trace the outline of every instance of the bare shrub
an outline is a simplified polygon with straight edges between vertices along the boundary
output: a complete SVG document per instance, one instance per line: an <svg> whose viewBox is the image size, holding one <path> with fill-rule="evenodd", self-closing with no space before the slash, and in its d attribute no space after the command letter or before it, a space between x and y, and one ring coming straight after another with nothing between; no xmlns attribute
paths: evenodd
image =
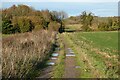
<svg viewBox="0 0 120 80"><path fill-rule="evenodd" d="M54 40L54 32L51 32L43 30L44 31L33 32L31 33L27 32L29 33L16 34L6 38L3 38L3 40L2 45L3 43L2 52L2 59L3 57L2 63L2 67L3 77L8 78L13 77L17 77L21 78L22 77L26 77L26 76L31 69L39 62L44 60L45 57L48 53L51 47L52 43Z"/></svg>

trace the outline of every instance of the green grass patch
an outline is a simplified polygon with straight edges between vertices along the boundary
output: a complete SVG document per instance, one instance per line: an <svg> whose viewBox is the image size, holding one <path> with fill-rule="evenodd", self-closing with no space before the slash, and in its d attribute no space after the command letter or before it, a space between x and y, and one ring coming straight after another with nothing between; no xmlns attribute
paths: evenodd
<svg viewBox="0 0 120 80"><path fill-rule="evenodd" d="M79 39L83 38L87 40L89 42L93 43L94 45L95 46L101 48L108 49L109 48L111 50L118 50L118 32L117 31L115 32L82 32L76 33L76 34Z"/></svg>

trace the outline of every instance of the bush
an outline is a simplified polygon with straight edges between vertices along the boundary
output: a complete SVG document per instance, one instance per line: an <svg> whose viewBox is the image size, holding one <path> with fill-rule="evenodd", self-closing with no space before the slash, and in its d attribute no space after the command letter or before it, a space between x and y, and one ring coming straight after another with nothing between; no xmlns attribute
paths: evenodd
<svg viewBox="0 0 120 80"><path fill-rule="evenodd" d="M31 32L19 34L15 34L6 38L3 38L2 46L2 50L3 56L2 54L3 59L2 64L2 77L5 78L24 78L28 77L30 78L35 77L35 73L33 71L31 74L31 70L34 70L37 64L43 61L46 57L47 56L49 55L50 50L51 50L54 39L55 34L52 32L48 31L44 31L40 30L42 31L35 31L34 33L34 31L30 33Z"/></svg>
<svg viewBox="0 0 120 80"><path fill-rule="evenodd" d="M27 18L31 20L35 30L38 30L43 29L45 29L43 28L47 26L45 21L42 17L38 16L31 16Z"/></svg>
<svg viewBox="0 0 120 80"><path fill-rule="evenodd" d="M107 23L103 22L101 23L99 23L98 28L99 30L103 31L107 31L109 29L109 25Z"/></svg>
<svg viewBox="0 0 120 80"><path fill-rule="evenodd" d="M117 20L113 18L114 19L108 18L108 21L106 22L99 22L98 29L104 31L109 31L118 30L119 28L118 21Z"/></svg>
<svg viewBox="0 0 120 80"><path fill-rule="evenodd" d="M118 26L112 26L112 30L118 30L120 27Z"/></svg>
<svg viewBox="0 0 120 80"><path fill-rule="evenodd" d="M32 31L33 27L31 20L24 17L20 17L19 19L18 17L18 25L20 29L20 32L25 32Z"/></svg>
<svg viewBox="0 0 120 80"><path fill-rule="evenodd" d="M2 33L5 34L9 34L13 33L13 26L11 25L11 21L10 20L6 20L2 22Z"/></svg>

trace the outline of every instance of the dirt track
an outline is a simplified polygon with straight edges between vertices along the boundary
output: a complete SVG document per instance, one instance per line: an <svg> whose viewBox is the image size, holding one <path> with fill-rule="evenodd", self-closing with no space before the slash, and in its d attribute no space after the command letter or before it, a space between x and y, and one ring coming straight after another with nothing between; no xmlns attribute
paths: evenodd
<svg viewBox="0 0 120 80"><path fill-rule="evenodd" d="M76 65L75 56L66 56L65 61L65 69L64 73L63 78L77 78L79 75L78 70L77 72ZM65 40L64 38L65 51L65 54L68 55L69 55L69 53L73 52L73 55L75 55L71 48L69 48L69 45ZM72 51L67 50L70 49Z"/></svg>
<svg viewBox="0 0 120 80"><path fill-rule="evenodd" d="M77 76L76 70L75 67L75 61L74 57L66 57L65 62L65 72L63 78L76 78Z"/></svg>

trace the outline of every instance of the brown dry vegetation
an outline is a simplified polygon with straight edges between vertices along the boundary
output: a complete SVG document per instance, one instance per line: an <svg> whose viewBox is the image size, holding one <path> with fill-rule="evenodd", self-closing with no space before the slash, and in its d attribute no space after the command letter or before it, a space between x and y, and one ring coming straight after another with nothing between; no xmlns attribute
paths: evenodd
<svg viewBox="0 0 120 80"><path fill-rule="evenodd" d="M54 42L55 32L53 32L42 30L44 31L31 32L19 34L17 34L7 37L3 38L2 45L3 45L2 50L3 55L2 56L3 60L2 61L2 71L3 77L26 77L26 75L28 75L30 71L31 70L36 66L38 62L42 62L49 53L50 49L51 50L53 42Z"/></svg>

